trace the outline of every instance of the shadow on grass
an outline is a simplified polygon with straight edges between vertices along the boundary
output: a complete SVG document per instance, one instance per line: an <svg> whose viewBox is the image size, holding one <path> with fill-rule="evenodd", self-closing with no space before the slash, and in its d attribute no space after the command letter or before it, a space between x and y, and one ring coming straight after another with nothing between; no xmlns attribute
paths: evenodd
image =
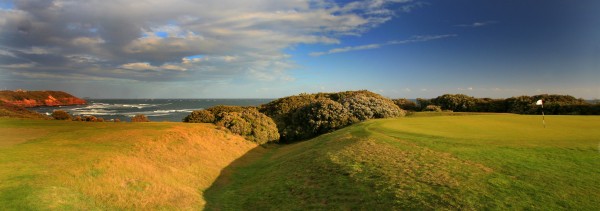
<svg viewBox="0 0 600 211"><path fill-rule="evenodd" d="M231 198L231 194L236 194L230 190L237 187L241 184L236 180L251 176L252 170L256 171L258 161L265 158L266 155L273 152L279 146L273 145L266 145L264 146L259 146L249 151L241 157L235 160L221 171L218 177L209 188L204 191L204 196L206 203L205 210L218 210L232 208L239 202L227 202L227 198ZM246 170L245 174L241 174L236 171L241 168L250 168L250 171Z"/></svg>

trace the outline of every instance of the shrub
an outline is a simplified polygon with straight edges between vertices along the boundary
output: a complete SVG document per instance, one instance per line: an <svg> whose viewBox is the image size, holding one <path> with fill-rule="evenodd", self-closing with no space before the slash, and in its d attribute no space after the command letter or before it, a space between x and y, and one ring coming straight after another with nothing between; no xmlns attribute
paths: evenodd
<svg viewBox="0 0 600 211"><path fill-rule="evenodd" d="M222 113L231 112L241 112L245 110L247 108L245 107L237 106L219 105L218 106L214 106L207 109L205 109L214 115L214 116L218 116Z"/></svg>
<svg viewBox="0 0 600 211"><path fill-rule="evenodd" d="M85 121L88 122L96 122L97 120L98 119L94 116L85 116Z"/></svg>
<svg viewBox="0 0 600 211"><path fill-rule="evenodd" d="M242 119L241 113L237 112L223 112L221 113L222 117L215 123L217 126L221 126L227 128L232 132L239 135L243 136L247 136L251 134L252 130L251 128L251 124L243 118Z"/></svg>
<svg viewBox="0 0 600 211"><path fill-rule="evenodd" d="M390 100L380 96L376 97L359 94L349 97L341 99L341 102L344 106L354 117L361 121L377 118L386 118L404 116L405 112L402 110Z"/></svg>
<svg viewBox="0 0 600 211"><path fill-rule="evenodd" d="M215 115L211 112L207 110L196 110L198 111L194 111L183 119L183 122L198 123L211 123L215 122Z"/></svg>
<svg viewBox="0 0 600 211"><path fill-rule="evenodd" d="M70 120L72 119L71 115L69 115L66 111L60 110L56 110L50 115L56 120Z"/></svg>
<svg viewBox="0 0 600 211"><path fill-rule="evenodd" d="M296 132L294 131L299 138L305 139L309 138L338 129L351 124L350 117L353 115L343 105L335 101L328 99L320 99L298 110L294 114L294 120L299 122Z"/></svg>
<svg viewBox="0 0 600 211"><path fill-rule="evenodd" d="M442 112L442 110L440 106L433 105L430 105L426 106L423 110L423 111L438 112Z"/></svg>
<svg viewBox="0 0 600 211"><path fill-rule="evenodd" d="M417 111L418 109L418 107L416 103L407 99L403 98L399 99L394 99L393 102L400 108L404 110L413 111Z"/></svg>
<svg viewBox="0 0 600 211"><path fill-rule="evenodd" d="M118 118L117 118L112 121L116 123L118 123L122 121Z"/></svg>
<svg viewBox="0 0 600 211"><path fill-rule="evenodd" d="M203 110L195 111L186 117L183 121L193 123L213 123L218 126L226 128L233 133L243 136L249 140L260 144L264 144L270 142L278 141L279 137L277 126L271 118L261 113L255 107L226 106L220 105Z"/></svg>
<svg viewBox="0 0 600 211"><path fill-rule="evenodd" d="M96 122L104 122L105 121L104 118L97 118Z"/></svg>
<svg viewBox="0 0 600 211"><path fill-rule="evenodd" d="M451 110L459 112L471 111L475 111L475 106L477 102L476 98L462 94L445 94L432 99L431 100L432 104L439 106L445 110Z"/></svg>
<svg viewBox="0 0 600 211"><path fill-rule="evenodd" d="M76 121L83 121L83 120L81 116L76 116L71 120Z"/></svg>
<svg viewBox="0 0 600 211"><path fill-rule="evenodd" d="M135 116L131 118L131 122L150 122L150 121L145 115L141 114L139 114L135 115Z"/></svg>
<svg viewBox="0 0 600 211"><path fill-rule="evenodd" d="M281 139L280 141L289 142L310 138L320 134L334 130L356 122L374 118L382 118L402 116L405 115L405 111L401 109L390 100L375 93L363 90L364 91L351 91L332 93L302 94L278 99L267 104L260 106L260 111L273 119L277 125Z"/></svg>

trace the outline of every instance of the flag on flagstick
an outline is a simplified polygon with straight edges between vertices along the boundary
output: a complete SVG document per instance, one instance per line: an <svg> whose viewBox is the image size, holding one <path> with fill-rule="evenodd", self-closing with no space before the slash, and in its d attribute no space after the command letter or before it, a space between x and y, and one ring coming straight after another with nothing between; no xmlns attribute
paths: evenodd
<svg viewBox="0 0 600 211"><path fill-rule="evenodd" d="M541 105L542 107L541 106L542 110L542 120L544 128L546 127L545 122L545 118L543 108L543 100L541 99L537 101L536 104L537 105Z"/></svg>

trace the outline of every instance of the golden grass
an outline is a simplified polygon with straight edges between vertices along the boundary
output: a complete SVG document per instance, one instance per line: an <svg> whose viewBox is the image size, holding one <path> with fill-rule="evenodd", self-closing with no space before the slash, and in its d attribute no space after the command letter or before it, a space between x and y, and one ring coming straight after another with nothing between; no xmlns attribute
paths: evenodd
<svg viewBox="0 0 600 211"><path fill-rule="evenodd" d="M21 145L11 145L15 149L22 148L23 154L17 150L5 160L17 159L26 160L30 153L34 161L30 163L16 162L0 162L0 166L35 170L36 175L44 175L27 182L21 181L20 186L34 184L34 191L26 196L24 201L31 201L31 208L88 210L93 209L132 209L137 210L160 209L193 210L203 209L205 202L202 192L211 185L219 175L222 169L258 145L240 137L218 129L208 124L158 123L132 124L97 123L93 124L53 121L54 127L47 127L50 133L37 133L29 128L4 128L3 132L14 134L34 133L41 141L26 143L30 138L19 139ZM8 171L0 171L0 178L16 178L21 172ZM13 143L18 139L6 141L1 142ZM0 193L6 191L0 186ZM15 206L11 207L26 207L30 206Z"/></svg>
<svg viewBox="0 0 600 211"><path fill-rule="evenodd" d="M256 145L241 138L207 127L200 127L188 128L180 126L171 129L165 134L153 140L146 140L136 143L134 148L131 152L114 156L94 164L88 168L77 169L72 176L85 177L74 180L70 180L81 192L98 200L108 202L116 208L131 209L167 208L188 209L198 209L203 207L205 203L201 191L211 185L220 173L220 170L252 148L256 147Z"/></svg>

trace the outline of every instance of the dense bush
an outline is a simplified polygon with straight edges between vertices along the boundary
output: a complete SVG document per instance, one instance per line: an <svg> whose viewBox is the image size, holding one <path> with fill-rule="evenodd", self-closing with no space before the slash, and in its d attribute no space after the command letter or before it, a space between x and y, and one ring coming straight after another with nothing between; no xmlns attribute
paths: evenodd
<svg viewBox="0 0 600 211"><path fill-rule="evenodd" d="M433 104L430 102L432 101L428 99L418 98L416 99L418 106L419 110L424 110L427 106Z"/></svg>
<svg viewBox="0 0 600 211"><path fill-rule="evenodd" d="M325 98L321 98L295 111L292 115L295 124L291 125L296 130L286 131L289 139L299 140L302 139L306 139L341 128L355 122L351 120L352 115L343 105L335 101Z"/></svg>
<svg viewBox="0 0 600 211"><path fill-rule="evenodd" d="M228 129L233 133L240 135L251 141L261 144L277 141L279 138L279 134L275 122L270 118L264 114L260 113L255 107L225 106L221 105L202 110L194 111L184 119L184 122L197 123L213 123L217 125Z"/></svg>
<svg viewBox="0 0 600 211"><path fill-rule="evenodd" d="M412 101L404 98L399 98L401 99L394 99L393 102L400 108L404 110L411 111L415 111L420 110L415 102Z"/></svg>
<svg viewBox="0 0 600 211"><path fill-rule="evenodd" d="M150 122L150 121L145 115L141 114L139 114L135 115L135 116L131 118L131 122Z"/></svg>
<svg viewBox="0 0 600 211"><path fill-rule="evenodd" d="M198 123L211 123L215 122L215 116L211 111L205 110L196 110L198 111L194 111L183 119L183 122Z"/></svg>
<svg viewBox="0 0 600 211"><path fill-rule="evenodd" d="M404 116L406 112L401 109L392 101L386 98L379 96L371 96L362 94L354 95L340 99L340 103L351 113L351 115L361 121L378 118L387 118Z"/></svg>
<svg viewBox="0 0 600 211"><path fill-rule="evenodd" d="M475 106L477 102L476 98L462 94L445 94L433 99L431 99L431 103L435 105L439 106L444 110L450 110L460 112L473 111Z"/></svg>
<svg viewBox="0 0 600 211"><path fill-rule="evenodd" d="M367 91L346 91L348 92L306 94L302 94L278 99L260 107L260 111L264 113L273 119L277 125L282 142L289 142L306 139L346 126L355 122L376 118L396 117L405 115L405 111L396 106L393 101L375 93Z"/></svg>
<svg viewBox="0 0 600 211"><path fill-rule="evenodd" d="M436 112L442 112L442 110L440 106L432 105L427 105L423 110L423 111Z"/></svg>
<svg viewBox="0 0 600 211"><path fill-rule="evenodd" d="M490 112L505 113L528 114L541 114L542 107L534 104L541 99L544 103L544 114L588 115L600 115L600 111L597 105L588 103L582 99L578 99L572 96L566 95L548 95L520 96L503 99L476 98L460 94L453 95L451 94L446 94L430 100L424 99L417 99L421 108L425 108L429 105L434 105L439 106L443 109L448 109L456 111L475 112Z"/></svg>
<svg viewBox="0 0 600 211"><path fill-rule="evenodd" d="M234 112L242 112L247 109L252 107L231 106L225 105L216 105L218 106L214 106L207 109L205 110L211 112L214 116L218 116L223 113Z"/></svg>
<svg viewBox="0 0 600 211"><path fill-rule="evenodd" d="M70 120L72 119L71 115L66 112L67 111L61 110L55 110L51 115L53 119L58 120Z"/></svg>

